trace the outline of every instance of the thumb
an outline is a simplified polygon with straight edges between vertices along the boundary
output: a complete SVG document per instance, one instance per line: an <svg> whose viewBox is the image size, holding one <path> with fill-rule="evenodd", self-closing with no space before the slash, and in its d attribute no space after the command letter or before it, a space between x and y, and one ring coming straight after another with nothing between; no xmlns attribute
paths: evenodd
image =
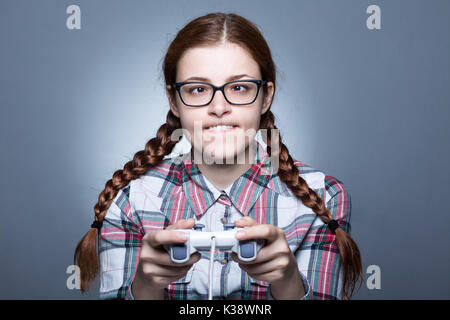
<svg viewBox="0 0 450 320"><path fill-rule="evenodd" d="M173 224L167 227L166 229L170 230L173 229L189 229L193 227L195 223L194 217L189 219L185 220L180 220Z"/></svg>
<svg viewBox="0 0 450 320"><path fill-rule="evenodd" d="M235 221L235 226L240 227L249 227L253 226L258 225L258 222L250 217L249 216L245 216L240 219Z"/></svg>

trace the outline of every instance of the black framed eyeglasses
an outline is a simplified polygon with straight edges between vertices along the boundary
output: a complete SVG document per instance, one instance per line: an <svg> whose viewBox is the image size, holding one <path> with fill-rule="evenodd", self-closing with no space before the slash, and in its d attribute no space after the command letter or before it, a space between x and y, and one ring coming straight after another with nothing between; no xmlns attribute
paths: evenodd
<svg viewBox="0 0 450 320"><path fill-rule="evenodd" d="M201 107L210 104L214 97L217 91L221 91L227 102L233 105L246 105L251 104L256 100L261 86L265 84L266 80L238 80L229 82L219 87L215 86L211 83L198 81L192 82L179 82L173 84L180 97L180 98L185 105L193 107Z"/></svg>

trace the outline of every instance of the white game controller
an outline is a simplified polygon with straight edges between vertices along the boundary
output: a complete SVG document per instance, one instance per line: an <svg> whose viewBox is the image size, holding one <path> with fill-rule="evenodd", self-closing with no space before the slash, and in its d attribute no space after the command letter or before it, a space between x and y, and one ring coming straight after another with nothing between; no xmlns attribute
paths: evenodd
<svg viewBox="0 0 450 320"><path fill-rule="evenodd" d="M173 262L178 263L183 263L187 262L192 254L198 251L209 251L211 248L212 238L215 238L215 247L220 250L226 252L234 251L240 260L247 262L255 260L259 251L264 244L264 240L262 239L241 241L235 238L236 232L242 229L234 226L234 223L228 223L224 225L225 231L217 232L201 232L205 225L197 224L194 226L194 230L190 229L177 229L174 231L181 231L188 234L189 238L185 243L165 245L164 247L168 252Z"/></svg>

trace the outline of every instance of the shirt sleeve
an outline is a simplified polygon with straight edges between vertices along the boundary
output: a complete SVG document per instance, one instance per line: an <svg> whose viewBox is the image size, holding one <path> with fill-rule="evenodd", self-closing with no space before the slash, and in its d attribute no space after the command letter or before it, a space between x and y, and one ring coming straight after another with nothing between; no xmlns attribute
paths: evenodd
<svg viewBox="0 0 450 320"><path fill-rule="evenodd" d="M128 186L119 191L107 211L98 239L99 256L100 260L100 299L133 299L131 292L131 284L134 278L136 268L139 260L139 256L143 234L139 218L134 211L131 205L129 198L130 187Z"/></svg>
<svg viewBox="0 0 450 320"><path fill-rule="evenodd" d="M343 298L341 292L343 281L343 277L341 261L336 241L336 235L331 232L326 224L317 216L313 224L307 234L300 248L296 251L296 255L300 271L305 273L309 284L311 292L308 295L307 299L335 300ZM349 193L344 187L343 183L331 176L325 176L325 192L320 192L323 197L327 194L326 206L330 211L333 218L338 222L340 226L345 232L350 233L351 198Z"/></svg>

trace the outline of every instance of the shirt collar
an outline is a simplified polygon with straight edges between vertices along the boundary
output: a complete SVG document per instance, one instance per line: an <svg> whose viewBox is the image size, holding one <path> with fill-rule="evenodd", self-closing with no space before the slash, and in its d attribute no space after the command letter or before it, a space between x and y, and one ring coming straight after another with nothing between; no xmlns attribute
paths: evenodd
<svg viewBox="0 0 450 320"><path fill-rule="evenodd" d="M202 174L197 165L192 160L192 150L182 156L181 163L182 186L185 194L198 220L217 200L221 194L226 193L234 206L242 215L247 216L262 192L266 187L275 188L281 184L270 183L275 174L271 164L270 157L264 147L259 141L255 140L256 144L255 160L253 165L243 174L224 190L219 190Z"/></svg>

